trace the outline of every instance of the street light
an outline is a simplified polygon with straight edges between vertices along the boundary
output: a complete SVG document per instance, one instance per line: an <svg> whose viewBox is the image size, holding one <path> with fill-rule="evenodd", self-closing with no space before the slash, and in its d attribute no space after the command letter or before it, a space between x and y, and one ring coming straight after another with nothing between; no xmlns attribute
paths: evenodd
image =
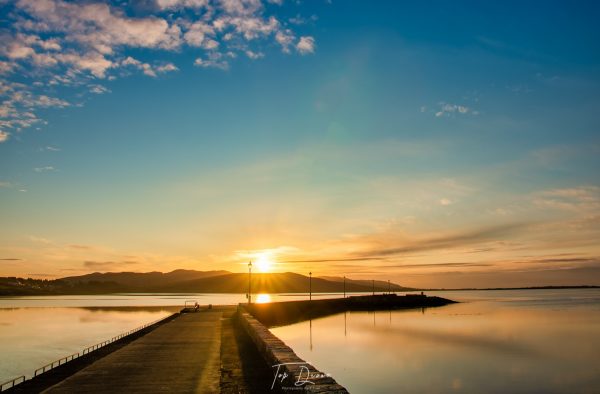
<svg viewBox="0 0 600 394"><path fill-rule="evenodd" d="M344 275L343 280L343 288L344 298L346 298L346 278Z"/></svg>
<svg viewBox="0 0 600 394"><path fill-rule="evenodd" d="M372 280L372 294L374 297L375 293L375 289L374 280Z"/></svg>
<svg viewBox="0 0 600 394"><path fill-rule="evenodd" d="M309 272L309 300L312 300L312 272Z"/></svg>
<svg viewBox="0 0 600 394"><path fill-rule="evenodd" d="M248 286L248 303L251 304L251 274L252 264L251 260L248 264L249 273Z"/></svg>

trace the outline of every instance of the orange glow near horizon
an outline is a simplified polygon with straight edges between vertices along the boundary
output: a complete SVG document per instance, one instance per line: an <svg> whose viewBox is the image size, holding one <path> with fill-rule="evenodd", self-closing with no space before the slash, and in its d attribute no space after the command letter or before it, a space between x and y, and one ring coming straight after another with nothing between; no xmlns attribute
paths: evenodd
<svg viewBox="0 0 600 394"><path fill-rule="evenodd" d="M271 302L271 298L269 294L258 294L256 297L256 303L267 303Z"/></svg>

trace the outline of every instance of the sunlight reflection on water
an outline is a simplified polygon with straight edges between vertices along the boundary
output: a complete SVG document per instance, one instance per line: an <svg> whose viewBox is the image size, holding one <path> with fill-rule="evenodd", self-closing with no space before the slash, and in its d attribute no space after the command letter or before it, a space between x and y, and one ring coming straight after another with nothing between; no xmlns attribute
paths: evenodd
<svg viewBox="0 0 600 394"><path fill-rule="evenodd" d="M271 302L271 296L268 294L258 294L256 297L256 303L267 303Z"/></svg>

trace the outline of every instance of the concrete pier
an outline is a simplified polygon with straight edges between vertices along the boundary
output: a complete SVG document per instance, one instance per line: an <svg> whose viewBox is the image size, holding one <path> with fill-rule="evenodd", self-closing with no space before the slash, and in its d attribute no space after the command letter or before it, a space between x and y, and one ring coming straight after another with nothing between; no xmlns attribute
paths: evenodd
<svg viewBox="0 0 600 394"><path fill-rule="evenodd" d="M99 360L56 385L46 390L45 393L72 393L76 392L97 393L113 393L117 392L138 393L218 393L220 385L220 366L221 320L224 311L206 311L206 312L184 314L140 338L129 345Z"/></svg>

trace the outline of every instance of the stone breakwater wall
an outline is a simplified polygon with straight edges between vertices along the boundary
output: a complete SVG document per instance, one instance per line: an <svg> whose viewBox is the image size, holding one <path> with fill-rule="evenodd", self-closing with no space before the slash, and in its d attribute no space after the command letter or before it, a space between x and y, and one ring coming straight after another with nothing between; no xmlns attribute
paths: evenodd
<svg viewBox="0 0 600 394"><path fill-rule="evenodd" d="M280 390L285 393L347 393L349 392L326 373L320 371L296 355L294 351L281 340L274 335L261 323L246 311L244 307L240 307L237 313L238 322L252 340L262 356L269 365L273 366L273 390Z"/></svg>

